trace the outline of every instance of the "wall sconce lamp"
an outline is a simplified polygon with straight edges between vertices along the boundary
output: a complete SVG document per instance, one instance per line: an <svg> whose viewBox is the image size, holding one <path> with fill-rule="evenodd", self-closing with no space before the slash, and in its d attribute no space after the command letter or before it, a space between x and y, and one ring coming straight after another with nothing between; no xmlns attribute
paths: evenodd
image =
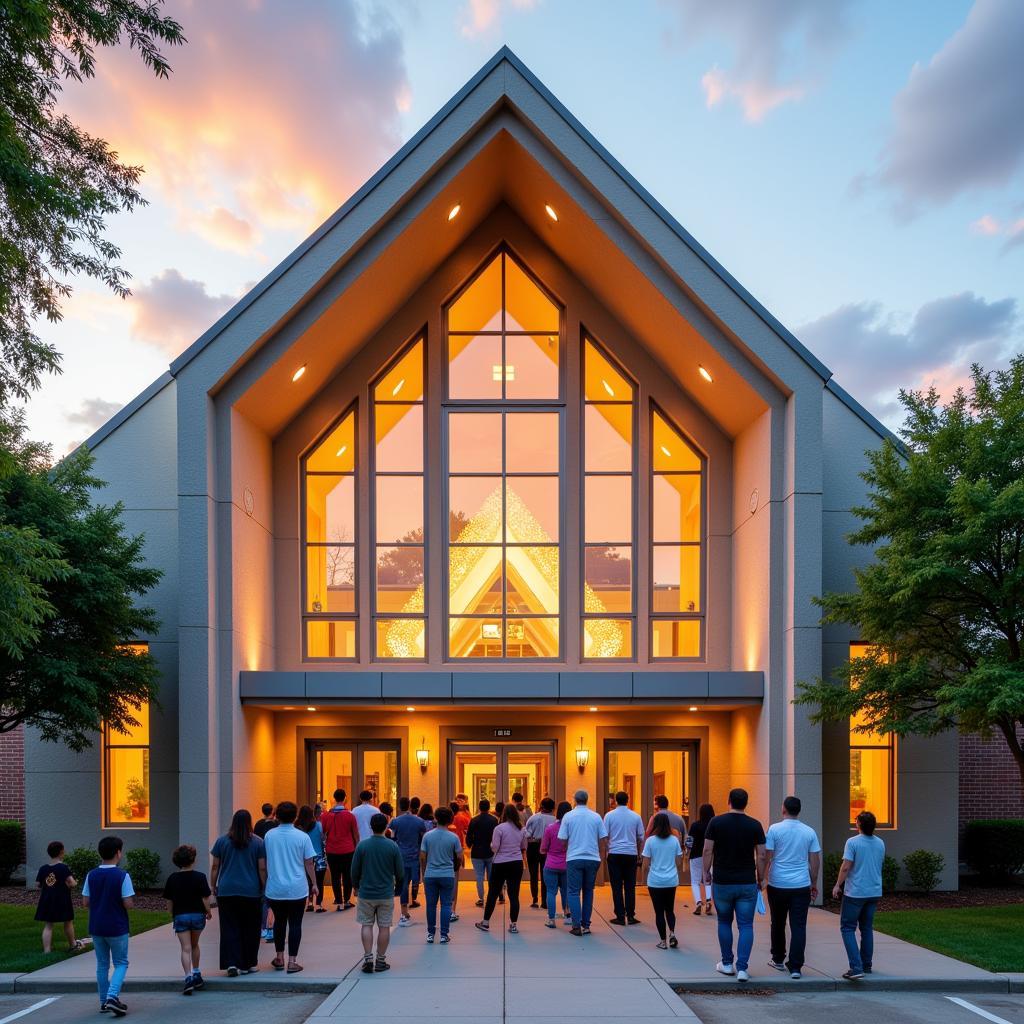
<svg viewBox="0 0 1024 1024"><path fill-rule="evenodd" d="M416 759L422 773L426 773L429 763L429 751L425 745L425 737L421 737L421 748L416 750Z"/></svg>
<svg viewBox="0 0 1024 1024"><path fill-rule="evenodd" d="M590 751L583 746L583 738L581 735L580 744L575 753L577 766L581 774L585 771L589 762L589 757Z"/></svg>

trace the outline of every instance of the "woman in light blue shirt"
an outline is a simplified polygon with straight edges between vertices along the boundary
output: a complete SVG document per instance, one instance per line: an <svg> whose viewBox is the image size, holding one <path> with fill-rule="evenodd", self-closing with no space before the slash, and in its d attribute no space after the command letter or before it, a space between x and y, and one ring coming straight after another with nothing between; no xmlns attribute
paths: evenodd
<svg viewBox="0 0 1024 1024"><path fill-rule="evenodd" d="M660 939L656 947L662 949L679 947L674 932L676 921L674 907L683 853L678 837L673 833L672 824L667 814L658 812L652 820L652 833L645 841L642 853L644 876L655 913L656 925Z"/></svg>
<svg viewBox="0 0 1024 1024"><path fill-rule="evenodd" d="M299 811L295 826L309 835L315 854L314 869L317 892L315 900L311 888L306 907L306 912L324 913L323 902L323 889L327 866L324 845L324 835L322 826L319 820L319 804L316 809L304 804Z"/></svg>

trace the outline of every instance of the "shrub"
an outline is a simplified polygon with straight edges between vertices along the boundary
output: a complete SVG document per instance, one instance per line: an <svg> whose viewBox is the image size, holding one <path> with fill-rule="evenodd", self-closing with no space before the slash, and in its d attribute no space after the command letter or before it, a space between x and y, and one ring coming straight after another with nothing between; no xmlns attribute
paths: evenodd
<svg viewBox="0 0 1024 1024"><path fill-rule="evenodd" d="M837 881L842 862L842 853L838 852L824 854L823 861L823 883L824 887L823 894L824 898L830 899Z"/></svg>
<svg viewBox="0 0 1024 1024"><path fill-rule="evenodd" d="M16 868L22 863L23 835L23 825L17 820L0 819L0 884L7 884Z"/></svg>
<svg viewBox="0 0 1024 1024"><path fill-rule="evenodd" d="M987 879L995 880L1004 879L1024 870L1024 819L980 819L966 823L964 837L964 857L969 866Z"/></svg>
<svg viewBox="0 0 1024 1024"><path fill-rule="evenodd" d="M883 893L890 893L895 891L898 883L900 872L900 865L897 859L887 854L884 858L881 871L882 877L882 887Z"/></svg>
<svg viewBox="0 0 1024 1024"><path fill-rule="evenodd" d="M906 869L913 887L927 893L934 890L945 867L945 861L942 855L924 849L920 849L910 853L903 858L903 863Z"/></svg>
<svg viewBox="0 0 1024 1024"><path fill-rule="evenodd" d="M84 847L79 847L65 854L65 863L79 884L79 892L89 872L100 864L100 858L95 849Z"/></svg>
<svg viewBox="0 0 1024 1024"><path fill-rule="evenodd" d="M161 875L160 866L160 858L158 854L145 848L132 848L125 853L123 866L131 877L134 886L137 890L157 888Z"/></svg>

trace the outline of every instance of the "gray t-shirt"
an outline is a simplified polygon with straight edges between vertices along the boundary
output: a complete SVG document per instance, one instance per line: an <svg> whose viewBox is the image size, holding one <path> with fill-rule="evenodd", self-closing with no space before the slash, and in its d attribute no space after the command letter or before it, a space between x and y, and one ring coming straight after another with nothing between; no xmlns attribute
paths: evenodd
<svg viewBox="0 0 1024 1024"><path fill-rule="evenodd" d="M457 866L462 864L462 844L457 834L444 828L438 827L424 834L421 845L421 852L426 855L424 877L453 877Z"/></svg>
<svg viewBox="0 0 1024 1024"><path fill-rule="evenodd" d="M852 862L852 866L846 879L843 892L847 897L861 899L879 898L882 894L882 869L885 853L885 843L876 835L868 836L859 834L847 840L842 858Z"/></svg>
<svg viewBox="0 0 1024 1024"><path fill-rule="evenodd" d="M234 846L227 834L218 838L209 853L220 861L217 882L217 896L232 896L259 897L261 893L261 885L259 875L259 861L265 861L265 849L263 840L253 834L246 846L239 848Z"/></svg>
<svg viewBox="0 0 1024 1024"><path fill-rule="evenodd" d="M547 826L556 821L555 815L544 812L537 812L531 815L525 826L525 831L529 841L534 841L539 842L542 838Z"/></svg>

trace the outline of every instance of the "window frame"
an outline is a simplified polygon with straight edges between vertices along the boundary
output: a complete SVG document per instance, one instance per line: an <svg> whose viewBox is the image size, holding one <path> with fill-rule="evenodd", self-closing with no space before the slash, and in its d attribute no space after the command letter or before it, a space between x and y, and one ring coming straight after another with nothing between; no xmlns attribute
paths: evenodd
<svg viewBox="0 0 1024 1024"><path fill-rule="evenodd" d="M147 742L143 744L139 743L111 743L111 735L123 735L119 733L113 733L106 721L101 722L101 774L102 778L101 793L101 826L104 830L115 829L121 830L126 829L141 831L151 829L153 822L152 765L149 766L148 797L149 815L145 821L114 821L111 815L111 774L110 759L112 751L129 750L142 750L148 753L150 763L152 759L152 701L143 702L147 709ZM150 652L150 643L143 641L134 641L123 646L134 650L139 654Z"/></svg>
<svg viewBox="0 0 1024 1024"><path fill-rule="evenodd" d="M853 733L852 718L847 720L847 731L850 753L856 750L884 750L888 752L889 771L886 786L889 814L887 820L876 820L876 829L891 830L897 828L897 739L895 733L881 734ZM849 641L847 655L850 662L855 660L853 653L855 648L867 649L877 646L864 641ZM886 742L871 744L854 742L854 736L879 735ZM850 805L853 785L852 760L848 758L849 765L847 777L847 803ZM851 807L849 826L852 831L857 830L856 820Z"/></svg>

